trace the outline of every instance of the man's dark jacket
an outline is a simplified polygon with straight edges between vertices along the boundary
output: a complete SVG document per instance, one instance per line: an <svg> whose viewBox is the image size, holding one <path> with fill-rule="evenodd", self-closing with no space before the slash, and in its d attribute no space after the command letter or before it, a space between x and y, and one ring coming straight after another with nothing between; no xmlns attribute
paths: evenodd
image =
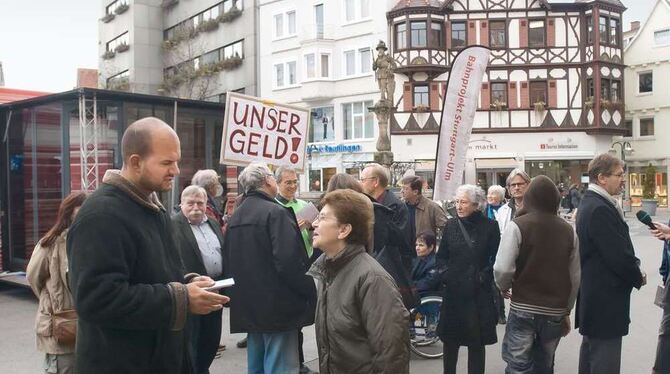
<svg viewBox="0 0 670 374"><path fill-rule="evenodd" d="M402 232L407 234L408 236L407 240L412 243L414 242L415 238L409 238L409 231L408 227L409 223L409 217L408 210L406 204L399 199L391 190L386 190L384 193L380 202L383 205L390 208L393 212L393 222L396 223Z"/></svg>
<svg viewBox="0 0 670 374"><path fill-rule="evenodd" d="M576 227L579 240L581 267L581 285L577 303L576 324L581 334L591 338L611 339L628 335L630 319L630 295L633 287L640 288L642 283L642 277L629 233L629 228L615 207L602 196L589 189L584 195L577 212Z"/></svg>
<svg viewBox="0 0 670 374"><path fill-rule="evenodd" d="M87 199L79 212L68 234L67 242L70 282L74 303L79 316L76 346L76 372L80 374L125 374L138 373L175 374L190 373L190 364L185 347L186 341L183 329L188 311L187 292L183 283L184 269L172 236L170 217L163 207L143 201L138 191L119 183L115 185L105 183Z"/></svg>
<svg viewBox="0 0 670 374"><path fill-rule="evenodd" d="M230 323L231 333L247 332L270 333L292 331L314 323L314 317L316 302L316 289L313 279L306 275L308 260L302 236L292 209L284 207L262 192L252 190L230 218L224 240L224 266L226 277L235 278L235 285L227 292L231 298Z"/></svg>
<svg viewBox="0 0 670 374"><path fill-rule="evenodd" d="M222 327L222 310L218 310L205 315L191 315L190 317L192 326L199 326L197 333L189 335L189 339L193 339L197 337L197 352L195 352L193 359L197 373L205 372L209 368L215 357L220 342ZM173 215L172 219L174 230L175 242L178 248L187 273L195 273L203 275L209 275L205 267L200 249L190 224L182 212ZM208 226L212 229L219 241L220 247L223 248L223 237L219 223L210 217L207 221ZM223 273L223 261L219 272ZM220 275L215 280L221 279Z"/></svg>

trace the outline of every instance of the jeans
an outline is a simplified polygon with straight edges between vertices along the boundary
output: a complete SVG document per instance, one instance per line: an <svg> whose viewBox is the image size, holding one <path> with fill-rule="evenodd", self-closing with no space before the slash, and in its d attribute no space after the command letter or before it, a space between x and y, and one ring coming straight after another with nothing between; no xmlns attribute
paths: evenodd
<svg viewBox="0 0 670 374"><path fill-rule="evenodd" d="M298 343L299 345L299 330L279 333L248 333L247 353L248 371L249 374L297 374L299 370Z"/></svg>
<svg viewBox="0 0 670 374"><path fill-rule="evenodd" d="M507 364L505 374L551 374L554 370L554 355L561 337L562 329L561 324L563 317L557 317L519 311L511 308L502 345L502 358Z"/></svg>

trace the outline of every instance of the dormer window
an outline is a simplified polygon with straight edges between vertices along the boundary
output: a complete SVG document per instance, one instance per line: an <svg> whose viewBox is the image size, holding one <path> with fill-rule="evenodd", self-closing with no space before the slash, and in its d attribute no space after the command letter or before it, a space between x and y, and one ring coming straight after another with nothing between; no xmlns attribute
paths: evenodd
<svg viewBox="0 0 670 374"><path fill-rule="evenodd" d="M407 40L406 23L400 23L395 26L395 49L398 50L402 50L407 48Z"/></svg>
<svg viewBox="0 0 670 374"><path fill-rule="evenodd" d="M426 21L420 21L418 22L410 22L411 34L411 47L416 48L425 48L427 44L427 36Z"/></svg>

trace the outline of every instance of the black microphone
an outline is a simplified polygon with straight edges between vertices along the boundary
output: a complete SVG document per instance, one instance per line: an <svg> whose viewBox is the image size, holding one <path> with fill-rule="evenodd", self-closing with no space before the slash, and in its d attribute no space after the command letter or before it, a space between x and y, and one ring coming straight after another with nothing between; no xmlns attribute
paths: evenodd
<svg viewBox="0 0 670 374"><path fill-rule="evenodd" d="M650 229L655 230L656 230L656 226L652 223L652 220L650 216L647 212L643 210L639 210L636 214L638 220L649 227Z"/></svg>

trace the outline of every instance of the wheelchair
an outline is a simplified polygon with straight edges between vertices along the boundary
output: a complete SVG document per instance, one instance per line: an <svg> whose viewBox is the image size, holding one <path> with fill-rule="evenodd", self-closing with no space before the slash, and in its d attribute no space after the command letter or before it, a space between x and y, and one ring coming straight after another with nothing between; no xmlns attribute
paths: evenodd
<svg viewBox="0 0 670 374"><path fill-rule="evenodd" d="M421 298L420 304L416 307L410 310L410 350L422 358L431 359L441 358L443 354L443 345L437 334L437 327L439 320L442 301L442 297L438 295L428 295Z"/></svg>

